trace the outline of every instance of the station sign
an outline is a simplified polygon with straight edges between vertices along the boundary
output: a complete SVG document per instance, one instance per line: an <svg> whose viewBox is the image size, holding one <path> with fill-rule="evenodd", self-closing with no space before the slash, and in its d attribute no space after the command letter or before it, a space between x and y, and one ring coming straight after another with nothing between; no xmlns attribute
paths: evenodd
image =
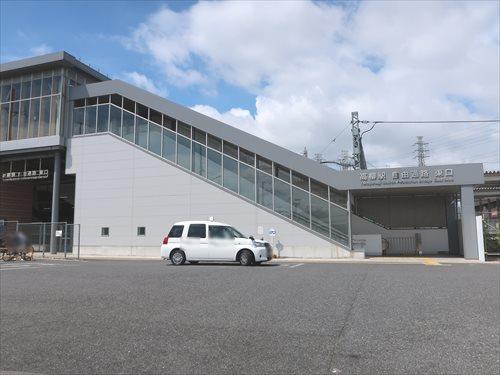
<svg viewBox="0 0 500 375"><path fill-rule="evenodd" d="M47 169L40 170L20 171L8 172L2 173L2 181L6 182L13 181L31 180L40 179L44 179L48 178L49 174L49 170Z"/></svg>
<svg viewBox="0 0 500 375"><path fill-rule="evenodd" d="M453 168L447 168L443 169L439 168L434 169L422 168L405 168L398 170L382 171L364 172L360 173L360 181L363 186L379 186L410 185L428 185L454 182L454 172Z"/></svg>

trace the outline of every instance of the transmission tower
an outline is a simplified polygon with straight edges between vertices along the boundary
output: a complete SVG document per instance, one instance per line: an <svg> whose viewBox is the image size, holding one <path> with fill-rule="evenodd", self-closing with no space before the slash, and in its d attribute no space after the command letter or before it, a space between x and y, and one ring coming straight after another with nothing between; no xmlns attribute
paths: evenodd
<svg viewBox="0 0 500 375"><path fill-rule="evenodd" d="M423 136L417 136L417 142L413 145L417 147L414 151L416 155L414 156L418 161L418 166L421 167L425 166L425 159L429 157L428 154L429 151L427 147L428 145L429 144L423 141Z"/></svg>
<svg viewBox="0 0 500 375"><path fill-rule="evenodd" d="M302 154L304 157L308 158L308 151L306 147L304 147Z"/></svg>
<svg viewBox="0 0 500 375"><path fill-rule="evenodd" d="M358 112L351 112L351 122L352 130L351 128L353 139L353 149L354 169L367 169L367 166L362 144L362 135L360 132L359 123L360 123L359 119Z"/></svg>

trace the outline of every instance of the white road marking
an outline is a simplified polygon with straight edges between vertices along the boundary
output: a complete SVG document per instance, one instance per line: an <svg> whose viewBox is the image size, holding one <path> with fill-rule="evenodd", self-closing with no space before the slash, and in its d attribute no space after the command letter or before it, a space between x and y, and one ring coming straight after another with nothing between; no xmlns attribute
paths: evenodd
<svg viewBox="0 0 500 375"><path fill-rule="evenodd" d="M7 264L3 263L0 267L0 271L7 270L29 269L45 268L42 266L75 266L77 265L64 264L42 263L37 263L35 264L29 263Z"/></svg>
<svg viewBox="0 0 500 375"><path fill-rule="evenodd" d="M297 264L292 266L290 266L290 268L294 268L299 267L305 264L302 263Z"/></svg>

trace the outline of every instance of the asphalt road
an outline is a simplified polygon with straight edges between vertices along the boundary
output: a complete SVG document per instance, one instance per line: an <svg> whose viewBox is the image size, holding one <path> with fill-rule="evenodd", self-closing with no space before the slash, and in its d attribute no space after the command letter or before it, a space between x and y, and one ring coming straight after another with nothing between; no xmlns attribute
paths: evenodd
<svg viewBox="0 0 500 375"><path fill-rule="evenodd" d="M34 373L142 373L209 374L213 373L278 374L333 374L385 373L426 374L434 373L499 374L500 269L498 265L461 264L442 266L415 265L321 264L272 264L256 267L243 267L236 265L191 265L176 267L161 261L39 261L31 263L0 264L0 370Z"/></svg>

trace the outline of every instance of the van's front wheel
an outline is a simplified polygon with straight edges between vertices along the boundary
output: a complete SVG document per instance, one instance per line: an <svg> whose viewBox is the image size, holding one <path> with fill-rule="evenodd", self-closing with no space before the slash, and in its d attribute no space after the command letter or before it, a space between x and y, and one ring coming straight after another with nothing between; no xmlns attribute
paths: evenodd
<svg viewBox="0 0 500 375"><path fill-rule="evenodd" d="M250 266L254 264L254 257L252 252L248 250L244 250L240 253L239 257L239 261L241 265L246 266Z"/></svg>
<svg viewBox="0 0 500 375"><path fill-rule="evenodd" d="M184 252L182 250L176 249L171 253L170 260L173 265L181 265L185 263L186 259Z"/></svg>

